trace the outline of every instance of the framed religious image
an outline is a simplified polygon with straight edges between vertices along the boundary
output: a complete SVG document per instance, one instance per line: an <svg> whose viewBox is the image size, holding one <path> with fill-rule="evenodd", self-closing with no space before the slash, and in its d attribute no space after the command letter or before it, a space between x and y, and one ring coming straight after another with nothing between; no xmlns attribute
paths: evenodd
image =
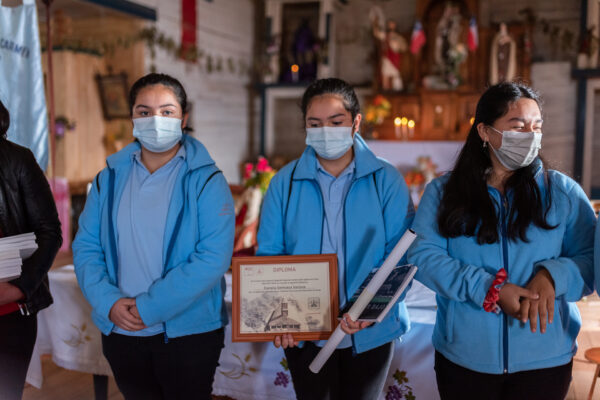
<svg viewBox="0 0 600 400"><path fill-rule="evenodd" d="M97 75L96 76L104 117L107 120L119 118L130 118L130 113L128 99L127 75L124 73L119 74Z"/></svg>
<svg viewBox="0 0 600 400"><path fill-rule="evenodd" d="M232 262L232 342L255 342L272 341L275 337L285 333L292 333L295 340L323 340L328 338L337 326L338 302L337 256L333 254L316 255L245 257L233 257Z"/></svg>

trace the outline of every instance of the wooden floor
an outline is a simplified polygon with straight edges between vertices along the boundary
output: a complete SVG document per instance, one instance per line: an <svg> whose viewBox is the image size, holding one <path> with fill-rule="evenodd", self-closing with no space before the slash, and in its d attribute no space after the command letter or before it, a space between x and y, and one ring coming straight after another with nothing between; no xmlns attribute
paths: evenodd
<svg viewBox="0 0 600 400"><path fill-rule="evenodd" d="M583 319L583 326L578 338L579 350L574 359L573 380L566 400L586 400L591 384L595 369L595 365L588 362L584 357L585 350L592 347L600 347L600 299L595 295L578 303ZM41 391L30 386L25 389L23 400L94 400L93 380L91 375L65 370L57 366L48 358L43 360L44 383ZM123 399L115 384L114 379L109 378L108 400L119 400ZM600 400L600 382L598 382L593 399Z"/></svg>
<svg viewBox="0 0 600 400"><path fill-rule="evenodd" d="M93 375L67 370L56 366L49 357L43 357L42 364L44 381L41 390L31 386L27 385L24 391L23 400L94 400ZM108 396L108 400L122 400L124 399L116 386L114 379L109 377Z"/></svg>
<svg viewBox="0 0 600 400"><path fill-rule="evenodd" d="M573 369L573 380L566 400L583 400L587 399L595 370L595 365L587 361L584 356L584 351L592 347L600 347L600 299L597 295L593 295L577 303L582 316L583 324L578 337L579 350L574 358ZM600 378L595 389L593 399L600 400Z"/></svg>

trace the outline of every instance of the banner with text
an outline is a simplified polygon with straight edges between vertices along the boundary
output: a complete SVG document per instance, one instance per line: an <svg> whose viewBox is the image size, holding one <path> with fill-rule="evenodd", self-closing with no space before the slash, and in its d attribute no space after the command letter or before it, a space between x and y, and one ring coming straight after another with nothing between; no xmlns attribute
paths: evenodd
<svg viewBox="0 0 600 400"><path fill-rule="evenodd" d="M8 139L30 149L33 153L42 169L46 169L48 162L48 123L44 85L44 80L41 63L41 55L36 4L34 0L24 0L22 5L14 7L3 6L0 0L0 99L10 113L10 126L8 132Z"/></svg>

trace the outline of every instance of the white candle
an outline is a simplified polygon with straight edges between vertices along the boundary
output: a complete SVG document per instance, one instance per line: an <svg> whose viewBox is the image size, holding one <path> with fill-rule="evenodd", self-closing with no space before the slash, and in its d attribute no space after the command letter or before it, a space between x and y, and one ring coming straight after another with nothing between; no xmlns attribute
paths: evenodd
<svg viewBox="0 0 600 400"><path fill-rule="evenodd" d="M400 139L401 137L401 119L400 117L396 117L394 120L395 130L395 135L396 139Z"/></svg>
<svg viewBox="0 0 600 400"><path fill-rule="evenodd" d="M404 116L401 120L402 128L402 139L405 140L407 139L408 135L408 129L407 125L408 123L408 119L405 117Z"/></svg>

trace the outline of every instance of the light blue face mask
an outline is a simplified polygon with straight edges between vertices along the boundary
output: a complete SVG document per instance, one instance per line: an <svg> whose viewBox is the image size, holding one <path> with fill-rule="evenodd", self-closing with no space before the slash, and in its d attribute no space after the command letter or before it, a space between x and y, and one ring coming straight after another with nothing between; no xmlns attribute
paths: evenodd
<svg viewBox="0 0 600 400"><path fill-rule="evenodd" d="M353 127L334 127L322 126L324 127L306 128L306 144L312 147L321 158L328 160L334 160L343 156L353 144Z"/></svg>
<svg viewBox="0 0 600 400"><path fill-rule="evenodd" d="M181 119L157 116L147 117L133 119L134 128L133 129L133 136L138 139L143 147L152 152L159 153L167 151L174 147L180 141L182 136Z"/></svg>

